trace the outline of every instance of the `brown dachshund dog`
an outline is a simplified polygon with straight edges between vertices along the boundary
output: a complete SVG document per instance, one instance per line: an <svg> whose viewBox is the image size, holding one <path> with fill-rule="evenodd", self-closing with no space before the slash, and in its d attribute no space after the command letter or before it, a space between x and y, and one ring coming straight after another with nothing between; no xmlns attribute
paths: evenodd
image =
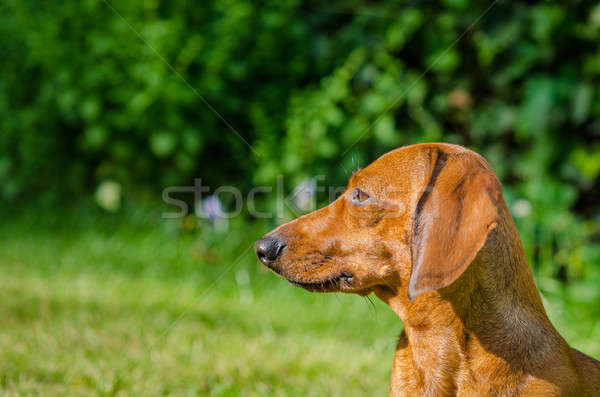
<svg viewBox="0 0 600 397"><path fill-rule="evenodd" d="M398 149L386 154L364 169L353 174L344 193L330 205L281 226L258 241L255 250L261 262L296 285L311 291L329 292L340 291L366 295L373 292L396 312L405 325L396 349L390 384L390 396L600 396L600 363L570 347L554 328L547 316L527 262L518 233L501 193L501 185L489 164L478 154L459 146L447 144L419 144Z"/></svg>

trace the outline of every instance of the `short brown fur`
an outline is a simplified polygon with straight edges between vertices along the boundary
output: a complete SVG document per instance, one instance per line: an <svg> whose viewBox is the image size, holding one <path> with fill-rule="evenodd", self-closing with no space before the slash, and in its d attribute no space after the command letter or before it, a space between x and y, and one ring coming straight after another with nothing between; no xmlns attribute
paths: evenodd
<svg viewBox="0 0 600 397"><path fill-rule="evenodd" d="M501 193L501 186L488 163L480 155L459 146L446 144L417 144L392 151L353 175L344 194L328 206L283 225L268 235L279 239L286 244L280 256L268 266L295 284L312 291L357 293L363 295L373 292L393 309L404 322L404 330L398 341L390 383L390 396L600 396L600 363L568 346L549 321L526 259L519 235Z"/></svg>

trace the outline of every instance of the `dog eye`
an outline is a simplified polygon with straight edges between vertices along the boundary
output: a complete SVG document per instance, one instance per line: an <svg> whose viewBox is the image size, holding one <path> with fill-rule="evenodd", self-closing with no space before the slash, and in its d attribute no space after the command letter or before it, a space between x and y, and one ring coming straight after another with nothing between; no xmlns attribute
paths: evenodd
<svg viewBox="0 0 600 397"><path fill-rule="evenodd" d="M356 204L362 204L370 198L370 196L360 188L355 188L352 193L351 197L352 201Z"/></svg>

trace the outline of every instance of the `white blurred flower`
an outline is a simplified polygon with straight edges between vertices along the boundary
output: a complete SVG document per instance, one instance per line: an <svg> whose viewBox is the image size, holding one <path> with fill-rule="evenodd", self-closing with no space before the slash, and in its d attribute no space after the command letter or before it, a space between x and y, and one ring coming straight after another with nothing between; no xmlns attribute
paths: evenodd
<svg viewBox="0 0 600 397"><path fill-rule="evenodd" d="M592 25L593 25L597 28L598 27L600 27L600 4L598 4L590 10L589 17L589 19Z"/></svg>
<svg viewBox="0 0 600 397"><path fill-rule="evenodd" d="M295 206L301 211L306 212L313 210L315 206L315 197L317 185L315 178L306 178L298 184L292 193L291 198Z"/></svg>
<svg viewBox="0 0 600 397"><path fill-rule="evenodd" d="M519 199L514 202L512 207L514 216L517 217L521 218L526 217L530 215L532 211L532 206L530 202L528 200L524 199Z"/></svg>
<svg viewBox="0 0 600 397"><path fill-rule="evenodd" d="M106 180L101 182L96 190L95 199L98 205L105 210L111 212L117 212L121 208L122 194L122 189L121 185L117 182L112 180Z"/></svg>
<svg viewBox="0 0 600 397"><path fill-rule="evenodd" d="M196 214L198 216L209 220L212 224L215 229L220 232L224 232L228 230L228 220L225 216L225 214L221 200L215 195L211 195L201 201L197 207Z"/></svg>
<svg viewBox="0 0 600 397"><path fill-rule="evenodd" d="M214 222L218 218L222 217L223 213L223 207L221 201L216 195L212 195L202 200L201 206L203 215L209 220Z"/></svg>

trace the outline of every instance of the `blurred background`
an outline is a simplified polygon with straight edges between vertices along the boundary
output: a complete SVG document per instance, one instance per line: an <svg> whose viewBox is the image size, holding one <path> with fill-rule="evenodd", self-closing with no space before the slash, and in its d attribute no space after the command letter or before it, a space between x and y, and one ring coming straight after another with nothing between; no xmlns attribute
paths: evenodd
<svg viewBox="0 0 600 397"><path fill-rule="evenodd" d="M379 301L352 296L312 294L292 287L261 268L250 247L254 240L281 222L327 202L329 197L314 186L343 186L351 172L396 147L417 142L442 141L464 145L484 155L497 171L551 319L570 344L599 359L600 351L600 3L585 0L525 2L463 0L338 2L217 0L202 2L146 0L82 0L46 1L4 0L0 5L0 280L3 298L0 302L0 389L4 395L136 395L262 396L385 395L400 320ZM247 194L256 186L278 187L290 201L276 217L257 217L246 205ZM163 199L166 188L192 186L199 180L210 190L201 196L179 189L171 196L186 204L183 216L164 216L178 208ZM224 220L217 215L238 205L231 194L211 195L220 186L234 186L245 199L238 215ZM274 212L281 203L274 192L257 193L254 208Z"/></svg>

